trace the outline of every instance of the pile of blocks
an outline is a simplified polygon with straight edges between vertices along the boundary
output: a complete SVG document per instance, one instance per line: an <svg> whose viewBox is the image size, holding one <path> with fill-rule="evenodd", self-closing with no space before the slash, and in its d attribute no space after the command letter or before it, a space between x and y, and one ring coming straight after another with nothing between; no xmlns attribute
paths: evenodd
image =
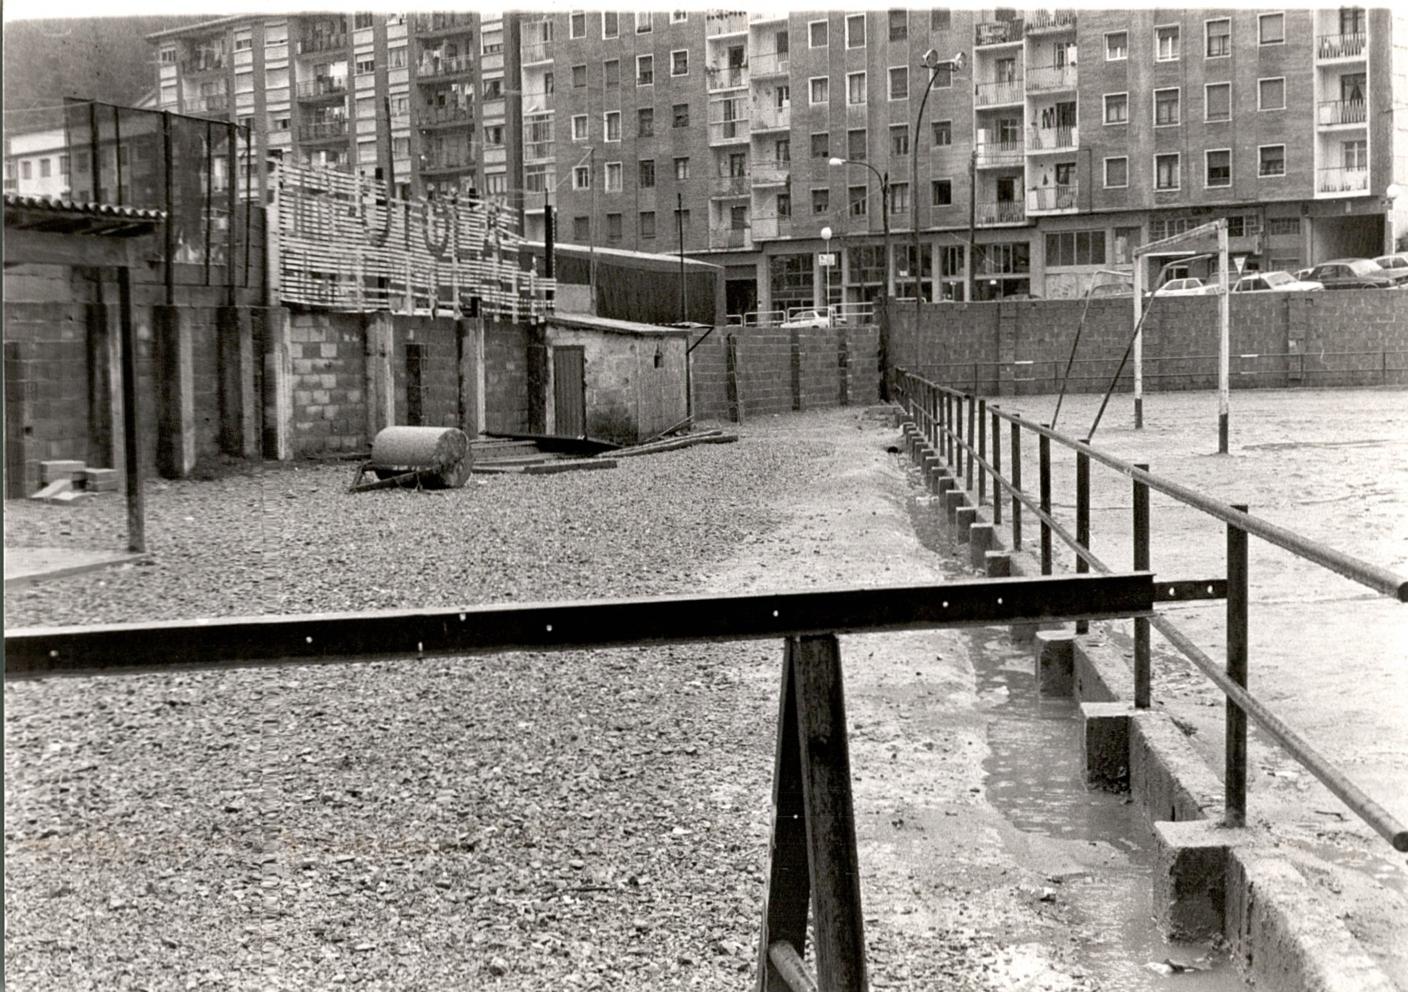
<svg viewBox="0 0 1408 992"><path fill-rule="evenodd" d="M88 468L84 462L76 460L52 460L40 462L42 489L30 498L48 503L66 503L101 492L116 492L119 487L118 470L110 468Z"/></svg>

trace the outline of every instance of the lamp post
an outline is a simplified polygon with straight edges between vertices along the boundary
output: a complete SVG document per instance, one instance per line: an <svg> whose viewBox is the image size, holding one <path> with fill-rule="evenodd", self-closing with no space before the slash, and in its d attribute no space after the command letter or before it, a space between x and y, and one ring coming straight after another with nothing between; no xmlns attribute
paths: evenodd
<svg viewBox="0 0 1408 992"><path fill-rule="evenodd" d="M912 135L911 146L911 225L913 258L912 265L915 271L915 333L918 334L920 310L922 299L922 265L919 240L918 205L919 195L917 164L920 134L925 107L930 93L940 75L940 69L947 67L950 74L962 71L965 63L965 56L961 51L950 60L941 60L935 48L924 52L923 64L930 72L929 80L922 96ZM937 277L938 261L936 257L932 262Z"/></svg>
<svg viewBox="0 0 1408 992"><path fill-rule="evenodd" d="M820 234L825 243L824 262L824 300L828 315L828 327L832 326L834 322L832 309L829 294L829 276L830 270L834 263L834 258L831 254L830 243L832 235L832 229L827 225L821 229Z"/></svg>
<svg viewBox="0 0 1408 992"><path fill-rule="evenodd" d="M891 278L891 240L889 218L889 190L888 171L883 173L866 161L832 157L828 163L833 167L855 164L863 165L875 175L880 184L882 196L882 224L884 243L884 273L882 283L881 302L882 310L877 355L880 380L879 396L882 401L889 401L888 375L889 301Z"/></svg>
<svg viewBox="0 0 1408 992"><path fill-rule="evenodd" d="M1397 251L1395 207L1395 201L1405 193L1404 188L1396 183L1392 183L1385 190L1384 196L1386 203L1386 228L1385 233L1386 241L1385 254L1392 254Z"/></svg>

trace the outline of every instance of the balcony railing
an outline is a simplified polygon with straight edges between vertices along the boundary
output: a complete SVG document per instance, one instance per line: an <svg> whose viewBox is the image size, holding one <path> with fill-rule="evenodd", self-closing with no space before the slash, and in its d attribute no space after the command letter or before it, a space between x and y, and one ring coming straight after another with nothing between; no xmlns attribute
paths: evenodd
<svg viewBox="0 0 1408 992"><path fill-rule="evenodd" d="M748 66L733 66L707 67L706 72L707 87L709 92L747 87L748 83Z"/></svg>
<svg viewBox="0 0 1408 992"><path fill-rule="evenodd" d="M1021 41L1023 37L1024 21L1018 20L979 22L975 27L975 45L995 45Z"/></svg>
<svg viewBox="0 0 1408 992"><path fill-rule="evenodd" d="M727 35L747 33L748 27L748 15L746 11L710 12L706 17L706 37L715 37Z"/></svg>
<svg viewBox="0 0 1408 992"><path fill-rule="evenodd" d="M1024 102L1025 97L1022 78L1019 76L1012 80L983 82L976 85L974 104L978 107L987 107L1008 104L1015 104Z"/></svg>
<svg viewBox="0 0 1408 992"><path fill-rule="evenodd" d="M554 52L553 41L540 39L531 41L524 40L521 47L521 61L525 64L550 61L554 59Z"/></svg>
<svg viewBox="0 0 1408 992"><path fill-rule="evenodd" d="M746 174L713 177L710 184L710 196L716 198L730 198L745 197L749 195L752 181L750 176Z"/></svg>
<svg viewBox="0 0 1408 992"><path fill-rule="evenodd" d="M196 98L192 104L191 110L198 113L224 113L228 111L230 106L230 99L228 93L217 93Z"/></svg>
<svg viewBox="0 0 1408 992"><path fill-rule="evenodd" d="M297 87L297 97L302 100L317 99L327 97L340 96L346 93L347 87L346 77L338 76L321 76L298 82Z"/></svg>
<svg viewBox="0 0 1408 992"><path fill-rule="evenodd" d="M416 15L413 24L415 33L424 34L454 30L463 30L473 27L473 19L471 15L463 13L433 13Z"/></svg>
<svg viewBox="0 0 1408 992"><path fill-rule="evenodd" d="M1028 34L1041 32L1062 31L1075 28L1077 19L1075 11L1069 10L1039 10L1037 11L1027 11L1024 16L1025 29Z"/></svg>
<svg viewBox="0 0 1408 992"><path fill-rule="evenodd" d="M1077 88L1077 66L1068 64L1060 66L1046 66L1034 67L1028 66L1025 70L1025 85L1028 92L1067 90Z"/></svg>
<svg viewBox="0 0 1408 992"><path fill-rule="evenodd" d="M336 33L334 34L314 34L299 40L297 50L299 55L307 55L325 52L342 51L348 47L349 37L346 33Z"/></svg>
<svg viewBox="0 0 1408 992"><path fill-rule="evenodd" d="M754 162L751 166L751 177L753 186L777 186L786 185L790 180L791 162Z"/></svg>
<svg viewBox="0 0 1408 992"><path fill-rule="evenodd" d="M468 73L472 71L473 63L471 56L464 55L452 58L431 57L422 59L417 65L417 77L422 80L432 78Z"/></svg>
<svg viewBox="0 0 1408 992"><path fill-rule="evenodd" d="M301 142L312 142L342 139L346 137L348 132L348 122L344 119L320 121L302 124L298 127L298 137Z"/></svg>
<svg viewBox="0 0 1408 992"><path fill-rule="evenodd" d="M471 150L460 149L451 151L434 151L422 154L419 159L420 171L424 173L443 171L451 171L471 168L475 165L475 160Z"/></svg>
<svg viewBox="0 0 1408 992"><path fill-rule="evenodd" d="M525 167L524 176L524 187L526 192L535 194L531 201L525 202L525 208L530 209L537 208L541 209L543 202L541 194L547 192L549 205L555 205L556 181L556 172L551 166Z"/></svg>
<svg viewBox="0 0 1408 992"><path fill-rule="evenodd" d="M778 108L775 104L769 103L754 111L751 124L753 130L757 132L790 129L791 110L790 105Z"/></svg>
<svg viewBox="0 0 1408 992"><path fill-rule="evenodd" d="M226 66L226 56L224 50L199 50L180 62L182 75L188 75L221 70Z"/></svg>
<svg viewBox="0 0 1408 992"><path fill-rule="evenodd" d="M710 248L745 249L751 247L750 229L743 227L720 226L710 226Z"/></svg>
<svg viewBox="0 0 1408 992"><path fill-rule="evenodd" d="M1079 138L1077 125L1064 125L1051 128L1034 128L1029 131L1028 151L1039 152L1072 150L1077 147Z"/></svg>
<svg viewBox="0 0 1408 992"><path fill-rule="evenodd" d="M750 134L750 120L746 119L715 121L709 123L709 142L713 144L742 142L748 142Z"/></svg>
<svg viewBox="0 0 1408 992"><path fill-rule="evenodd" d="M1317 123L1324 126L1350 124L1364 124L1367 119L1365 101L1324 101L1319 103L1317 114Z"/></svg>
<svg viewBox="0 0 1408 992"><path fill-rule="evenodd" d="M472 119L471 107L460 105L448 106L428 107L418 112L416 120L419 127L432 127L451 124L467 123Z"/></svg>
<svg viewBox="0 0 1408 992"><path fill-rule="evenodd" d="M1316 58L1322 60L1354 58L1363 56L1366 39L1365 33L1357 33L1320 35L1317 40Z"/></svg>
<svg viewBox="0 0 1408 992"><path fill-rule="evenodd" d="M554 115L549 112L542 114L533 114L525 116L524 137L524 158L529 161L538 161L554 158Z"/></svg>
<svg viewBox="0 0 1408 992"><path fill-rule="evenodd" d="M779 6L767 11L755 12L749 12L748 19L751 24L757 24L783 21L787 20L789 13L785 6Z"/></svg>
<svg viewBox="0 0 1408 992"><path fill-rule="evenodd" d="M975 146L976 157L975 164L979 167L991 167L1022 166L1025 149L1020 139L1011 141L980 141Z"/></svg>
<svg viewBox="0 0 1408 992"><path fill-rule="evenodd" d="M976 205L976 223L988 225L997 224L1022 223L1026 218L1024 204L1019 201L1008 201L1004 200L980 202Z"/></svg>
<svg viewBox="0 0 1408 992"><path fill-rule="evenodd" d="M762 78L788 75L790 71L790 60L788 52L767 52L749 56L749 66L751 78L755 81Z"/></svg>
<svg viewBox="0 0 1408 992"><path fill-rule="evenodd" d="M1369 187L1369 173L1367 168L1338 167L1319 169L1317 175L1317 192L1324 193L1366 192Z"/></svg>
<svg viewBox="0 0 1408 992"><path fill-rule="evenodd" d="M1077 208L1078 184L1070 184L1035 188L1028 190L1027 210L1034 213L1044 211L1075 210Z"/></svg>

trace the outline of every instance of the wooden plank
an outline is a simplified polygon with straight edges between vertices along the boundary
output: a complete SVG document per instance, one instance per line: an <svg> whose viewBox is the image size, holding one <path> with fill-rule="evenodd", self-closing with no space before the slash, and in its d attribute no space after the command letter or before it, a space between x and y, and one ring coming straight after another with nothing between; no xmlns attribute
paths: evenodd
<svg viewBox="0 0 1408 992"><path fill-rule="evenodd" d="M817 985L831 992L866 992L867 976L858 857L855 834L839 643L834 635L800 637L795 662L798 731L800 740L807 843L815 924Z"/></svg>
<svg viewBox="0 0 1408 992"><path fill-rule="evenodd" d="M562 650L702 641L754 639L833 633L890 631L1151 615L1153 597L1151 573L976 580L949 584L781 593L690 596L421 610L404 610L15 629L5 631L6 676L164 670L234 665L293 664L497 653L518 650Z"/></svg>
<svg viewBox="0 0 1408 992"><path fill-rule="evenodd" d="M759 951L758 992L789 992L792 987L782 969L772 960L770 952L774 943L786 943L799 956L805 947L810 893L810 881L804 812L800 742L798 732L795 681L795 658L798 651L798 639L788 638L785 643L779 704L773 785L773 813L768 874Z"/></svg>
<svg viewBox="0 0 1408 992"><path fill-rule="evenodd" d="M617 464L614 460L599 458L587 459L562 459L525 466L523 470L523 474L532 475L556 474L575 471L609 469L615 468Z"/></svg>

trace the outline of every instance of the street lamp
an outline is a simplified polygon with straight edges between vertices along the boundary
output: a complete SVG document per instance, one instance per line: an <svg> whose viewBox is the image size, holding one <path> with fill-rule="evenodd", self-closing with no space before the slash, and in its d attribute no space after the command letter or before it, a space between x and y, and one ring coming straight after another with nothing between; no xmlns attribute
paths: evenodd
<svg viewBox="0 0 1408 992"><path fill-rule="evenodd" d="M930 72L929 80L923 94L915 121L910 149L912 178L910 192L913 265L915 272L915 334L919 329L919 319L922 296L922 263L920 253L918 211L919 192L917 167L920 130L928 97L940 74L941 69L947 68L950 75L963 71L966 59L964 53L960 51L948 60L941 59L936 50L931 48L924 53L923 64ZM937 277L938 261L937 257L931 262Z"/></svg>
<svg viewBox="0 0 1408 992"><path fill-rule="evenodd" d="M1385 190L1384 195L1386 203L1386 237L1387 245L1385 253L1391 254L1397 251L1395 215L1395 201L1406 192L1403 187L1396 183L1392 183Z"/></svg>
<svg viewBox="0 0 1408 992"><path fill-rule="evenodd" d="M888 171L883 173L868 162L861 160L855 160L832 157L829 161L830 166L837 167L852 164L862 164L875 175L880 184L882 196L882 224L884 243L884 272L881 296L882 312L877 356L880 378L880 397L883 402L889 400L888 376L888 342L889 334L888 319L889 311L888 304L891 280L891 242L889 218L889 190Z"/></svg>
<svg viewBox="0 0 1408 992"><path fill-rule="evenodd" d="M823 266L824 270L824 299L828 314L828 327L832 326L834 322L829 293L829 273L834 264L834 259L831 254L830 245L832 230L828 225L821 229L820 234L825 243L824 259L827 264Z"/></svg>

